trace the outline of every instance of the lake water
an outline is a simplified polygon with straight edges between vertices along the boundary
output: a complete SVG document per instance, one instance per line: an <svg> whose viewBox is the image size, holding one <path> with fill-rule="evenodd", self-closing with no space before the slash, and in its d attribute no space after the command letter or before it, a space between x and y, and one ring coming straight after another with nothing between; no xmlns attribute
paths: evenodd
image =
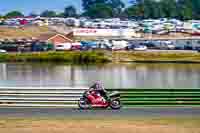
<svg viewBox="0 0 200 133"><path fill-rule="evenodd" d="M63 86L73 86L87 86L91 85L94 81L99 80L103 83L106 88L200 88L200 64L138 64L134 63L128 64L117 64L95 65L70 65L66 64L36 63L32 64L14 63L0 63L0 86Z"/></svg>

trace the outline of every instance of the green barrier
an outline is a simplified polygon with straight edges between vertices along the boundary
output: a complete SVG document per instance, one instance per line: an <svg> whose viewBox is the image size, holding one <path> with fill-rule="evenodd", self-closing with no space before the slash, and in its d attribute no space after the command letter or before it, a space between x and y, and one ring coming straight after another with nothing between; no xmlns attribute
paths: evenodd
<svg viewBox="0 0 200 133"><path fill-rule="evenodd" d="M144 106L200 106L200 89L108 89L108 91L119 91L121 95L121 99L122 103L125 107Z"/></svg>

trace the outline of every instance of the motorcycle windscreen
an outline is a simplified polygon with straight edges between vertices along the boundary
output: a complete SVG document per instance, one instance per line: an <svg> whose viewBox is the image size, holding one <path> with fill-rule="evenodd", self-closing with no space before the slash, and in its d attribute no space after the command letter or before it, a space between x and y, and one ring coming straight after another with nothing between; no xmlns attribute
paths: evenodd
<svg viewBox="0 0 200 133"><path fill-rule="evenodd" d="M109 95L111 98L114 97L120 97L120 93L118 92L112 92L114 93L110 93Z"/></svg>

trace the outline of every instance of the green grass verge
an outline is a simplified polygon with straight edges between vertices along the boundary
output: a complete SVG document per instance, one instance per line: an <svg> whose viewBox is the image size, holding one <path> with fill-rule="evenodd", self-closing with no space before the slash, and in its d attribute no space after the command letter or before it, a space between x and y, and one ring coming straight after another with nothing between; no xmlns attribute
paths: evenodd
<svg viewBox="0 0 200 133"><path fill-rule="evenodd" d="M143 62L150 63L158 62L163 63L161 62L166 63L200 63L200 55L199 53L195 53L189 52L190 53L182 52L172 52L168 51L162 52L147 52L143 51L145 52L114 52L113 55L118 62L138 62L145 63Z"/></svg>
<svg viewBox="0 0 200 133"><path fill-rule="evenodd" d="M16 53L0 54L0 62L61 62L78 63L104 63L109 61L105 56L103 52L98 51L84 52L72 51L68 51L66 52L47 52L29 53Z"/></svg>
<svg viewBox="0 0 200 133"><path fill-rule="evenodd" d="M107 52L99 50L94 50L96 51L77 51L57 52L51 52L31 53L22 53L20 54L18 53L0 54L0 62L51 62L49 61L56 62L61 62L82 63L103 63L112 61L113 62L131 62L152 63L156 62L171 63L200 63L200 55L199 53L195 53L173 52L127 52L129 51L121 52Z"/></svg>

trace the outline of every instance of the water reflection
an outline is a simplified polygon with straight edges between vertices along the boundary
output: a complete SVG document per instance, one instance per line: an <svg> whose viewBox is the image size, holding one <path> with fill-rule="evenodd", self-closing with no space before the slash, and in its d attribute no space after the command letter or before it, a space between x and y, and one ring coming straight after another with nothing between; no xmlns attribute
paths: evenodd
<svg viewBox="0 0 200 133"><path fill-rule="evenodd" d="M91 84L94 80L100 80L104 83L107 88L200 88L200 64L120 64L116 65L110 64L105 65L89 66L84 65L80 66L61 64L44 64L40 63L34 64L8 63L0 63L0 86L87 86Z"/></svg>

